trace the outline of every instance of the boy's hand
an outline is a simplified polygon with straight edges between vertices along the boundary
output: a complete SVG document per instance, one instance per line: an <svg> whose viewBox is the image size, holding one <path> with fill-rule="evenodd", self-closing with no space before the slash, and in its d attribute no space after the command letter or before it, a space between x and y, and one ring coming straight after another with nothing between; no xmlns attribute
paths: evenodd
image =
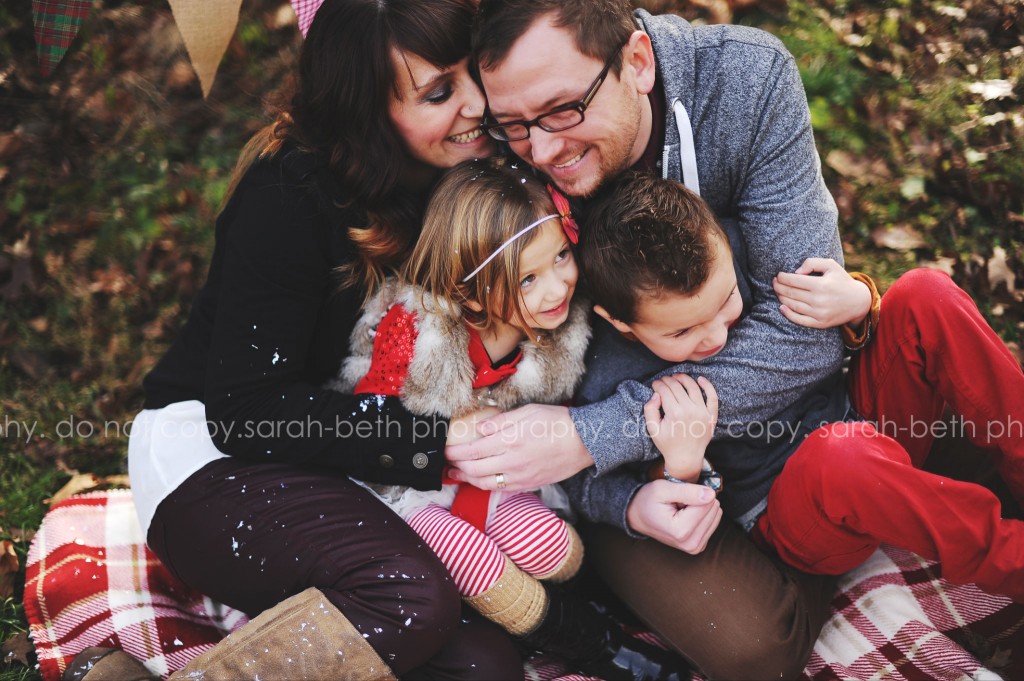
<svg viewBox="0 0 1024 681"><path fill-rule="evenodd" d="M674 477L689 481L696 481L699 476L705 451L712 438L718 415L718 397L710 381L702 376L696 380L685 374L675 374L655 380L652 385L655 394L643 407L648 432L665 460L665 471Z"/></svg>
<svg viewBox="0 0 1024 681"><path fill-rule="evenodd" d="M796 324L813 328L830 328L851 324L858 327L867 316L871 305L871 292L865 284L854 279L833 259L809 258L793 273L780 272L773 281L773 287L782 304L780 310L785 317Z"/></svg>
<svg viewBox="0 0 1024 681"><path fill-rule="evenodd" d="M665 480L656 480L643 485L634 496L627 509L627 521L631 529L693 556L703 552L711 536L721 521L723 513L714 491L702 485L673 483Z"/></svg>

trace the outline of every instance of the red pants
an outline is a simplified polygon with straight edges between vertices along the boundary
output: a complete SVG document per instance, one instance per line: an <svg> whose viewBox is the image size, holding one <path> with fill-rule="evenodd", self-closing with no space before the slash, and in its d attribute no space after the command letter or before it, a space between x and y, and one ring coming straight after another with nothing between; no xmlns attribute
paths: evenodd
<svg viewBox="0 0 1024 681"><path fill-rule="evenodd" d="M980 587L1024 603L1024 522L1001 518L1000 501L986 488L920 471L938 429L949 426L940 419L946 402L963 418L963 431L976 444L992 448L999 471L1017 499L1024 501L1024 376L1018 363L981 316L971 298L942 273L916 269L900 278L884 296L877 335L852 364L849 382L852 404L870 423L838 423L816 430L795 452L772 487L766 512L757 523L755 539L762 539L788 563L811 573L840 574L860 564L882 543L895 544L942 563L943 576L954 583L977 583Z"/></svg>

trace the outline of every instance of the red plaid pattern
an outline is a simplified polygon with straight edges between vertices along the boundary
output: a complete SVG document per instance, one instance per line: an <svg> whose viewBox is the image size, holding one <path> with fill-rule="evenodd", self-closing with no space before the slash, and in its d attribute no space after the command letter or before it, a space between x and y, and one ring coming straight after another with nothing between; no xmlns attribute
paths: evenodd
<svg viewBox="0 0 1024 681"><path fill-rule="evenodd" d="M289 0L297 16L299 28L303 37L305 37L315 14L317 10L324 0Z"/></svg>
<svg viewBox="0 0 1024 681"><path fill-rule="evenodd" d="M814 681L887 678L895 680L989 678L1024 679L1024 605L1012 603L1008 598L986 594L972 585L956 586L942 580L940 566L907 551L885 545L865 563L842 578L833 604L833 615L824 628L805 671L805 678Z"/></svg>
<svg viewBox="0 0 1024 681"><path fill-rule="evenodd" d="M241 613L218 605L177 581L145 547L129 490L82 494L54 506L45 518L29 550L24 603L45 681L57 681L74 655L89 646L118 646L162 676L178 669L247 620ZM953 586L942 580L938 566L909 552L886 546L842 579L833 603L833 615L825 626L803 676L808 681L879 679L906 680L984 678L1024 679L1024 606L984 593L972 586ZM544 656L526 661L523 677L535 681L583 681L585 677L569 674L562 663ZM650 632L633 632L642 639L659 644Z"/></svg>
<svg viewBox="0 0 1024 681"><path fill-rule="evenodd" d="M35 39L41 74L48 77L65 54L77 35L82 22L89 12L91 5L90 0L32 0L32 9Z"/></svg>
<svg viewBox="0 0 1024 681"><path fill-rule="evenodd" d="M46 681L57 681L75 655L90 646L118 647L144 663L151 672L165 677L216 643L231 630L247 621L242 613L219 605L178 581L145 546L129 490L118 490L80 495L55 505L48 513L32 543L27 559L24 607L39 660L41 674Z"/></svg>

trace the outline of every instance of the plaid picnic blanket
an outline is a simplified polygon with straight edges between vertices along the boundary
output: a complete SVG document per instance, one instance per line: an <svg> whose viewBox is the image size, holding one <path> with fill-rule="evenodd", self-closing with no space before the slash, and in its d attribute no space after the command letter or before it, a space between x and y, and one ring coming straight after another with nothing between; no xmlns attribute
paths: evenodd
<svg viewBox="0 0 1024 681"><path fill-rule="evenodd" d="M75 655L90 646L119 647L145 664L150 671L165 677L211 647L227 633L247 620L243 614L218 604L180 583L145 546L129 489L81 494L54 505L45 517L27 555L24 607L44 680L57 681Z"/></svg>
<svg viewBox="0 0 1024 681"><path fill-rule="evenodd" d="M57 681L74 655L89 646L119 646L161 677L181 667L247 620L243 614L215 603L176 580L145 546L128 489L79 495L55 505L46 516L29 550L24 603L44 680ZM887 546L842 579L833 603L833 613L819 639L803 676L810 681L838 679L1024 679L1024 606L982 592L972 586L953 586L942 580L938 566L906 551ZM535 658L524 665L524 677L532 681L585 681L549 658ZM653 634L639 635L655 642Z"/></svg>
<svg viewBox="0 0 1024 681"><path fill-rule="evenodd" d="M833 613L819 637L805 671L805 677L817 681L836 679L1024 679L1024 605L1012 603L1008 598L990 595L971 585L952 585L940 578L941 566L902 549L884 545L863 564L840 579L832 605Z"/></svg>

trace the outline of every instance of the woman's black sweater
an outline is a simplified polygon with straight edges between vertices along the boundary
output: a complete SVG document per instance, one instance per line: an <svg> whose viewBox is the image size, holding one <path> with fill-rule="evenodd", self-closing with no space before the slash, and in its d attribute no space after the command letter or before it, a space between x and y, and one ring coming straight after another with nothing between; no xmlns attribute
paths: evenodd
<svg viewBox="0 0 1024 681"><path fill-rule="evenodd" d="M337 373L342 359L348 354L349 338L365 293L356 287L342 290L336 269L357 257L346 229L366 224L366 214L340 203L336 184L325 167L317 165L314 155L288 146L275 156L258 161L246 173L217 221L215 247L208 277L177 340L144 381L145 408L160 408L179 401L196 400L205 403L208 428L219 450L239 458L326 467L366 480L430 489L439 488L447 429L446 420L416 417L403 408L399 399L345 395L320 387Z"/></svg>

